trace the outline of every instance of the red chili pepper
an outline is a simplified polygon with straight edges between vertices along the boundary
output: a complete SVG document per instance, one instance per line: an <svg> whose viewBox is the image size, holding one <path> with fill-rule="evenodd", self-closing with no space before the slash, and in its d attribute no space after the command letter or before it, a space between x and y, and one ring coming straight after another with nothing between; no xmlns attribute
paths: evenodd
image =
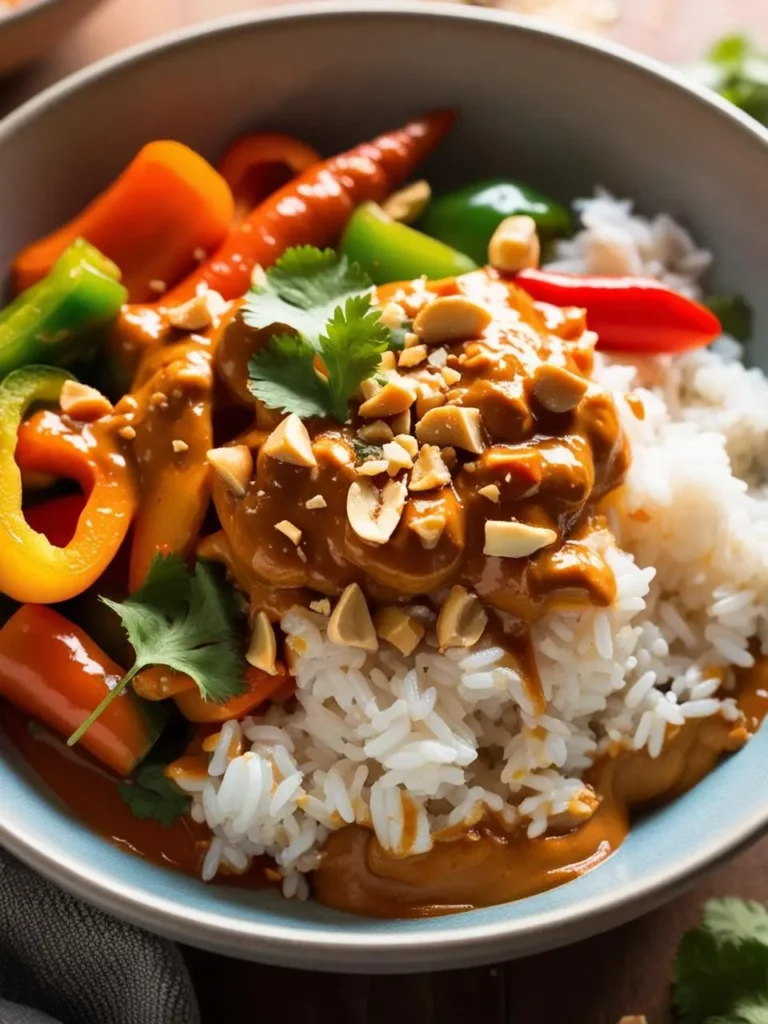
<svg viewBox="0 0 768 1024"><path fill-rule="evenodd" d="M721 334L721 326L717 317L706 307L666 287L653 279L626 277L602 277L574 275L527 268L514 276L514 283L538 301L558 306L578 306L586 310L588 328L598 333L598 348L605 351L620 351L658 354L680 352L706 346Z"/></svg>
<svg viewBox="0 0 768 1024"><path fill-rule="evenodd" d="M366 200L380 201L405 180L448 131L454 119L451 111L438 111L311 167L270 196L230 231L220 247L209 260L162 299L162 306L182 303L195 295L199 284L205 283L228 299L239 297L248 290L253 269L258 264L267 268L289 247L306 244L322 247L335 244L355 207Z"/></svg>

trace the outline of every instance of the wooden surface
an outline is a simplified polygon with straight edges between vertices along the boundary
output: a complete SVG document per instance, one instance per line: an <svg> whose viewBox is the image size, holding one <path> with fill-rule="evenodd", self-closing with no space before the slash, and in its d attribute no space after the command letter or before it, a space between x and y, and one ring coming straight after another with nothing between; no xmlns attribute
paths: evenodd
<svg viewBox="0 0 768 1024"><path fill-rule="evenodd" d="M768 901L768 839L764 841L668 906L630 925L563 950L493 968L389 978L323 975L261 967L190 950L184 950L201 1002L204 1024L220 1024L232 1020L283 1020L314 1024L331 1017L336 1024L432 1024L454 1024L475 1019L491 1024L615 1024L623 1014L646 1014L649 1024L668 1022L669 984L673 954L682 931L696 922L702 901L712 895L734 895ZM259 6L258 0L108 0L42 64L0 87L0 110L5 111L53 81L91 61L137 41L212 17ZM611 35L660 58L680 62L695 59L716 34L744 27L768 41L768 3L764 0L621 0L622 18Z"/></svg>

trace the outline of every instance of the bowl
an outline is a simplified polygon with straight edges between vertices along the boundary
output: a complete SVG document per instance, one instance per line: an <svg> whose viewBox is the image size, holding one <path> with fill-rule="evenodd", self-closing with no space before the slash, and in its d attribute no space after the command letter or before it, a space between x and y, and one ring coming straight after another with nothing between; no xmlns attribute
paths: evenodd
<svg viewBox="0 0 768 1024"><path fill-rule="evenodd" d="M506 171L564 199L586 193L598 181L619 195L637 196L641 209L670 211L717 253L715 286L746 295L756 310L757 335L768 336L768 292L763 285L768 259L768 133L715 97L636 54L491 11L430 3L391 4L362 0L253 13L184 32L105 60L32 100L0 124L0 264L6 269L16 249L70 216L115 175L145 141L175 137L212 156L242 130L258 125L296 133L330 153L433 106L456 105L461 121L424 172L442 185ZM598 869L563 887L518 902L431 920L383 921L345 916L316 904L286 901L274 894L204 884L127 855L98 838L73 819L0 738L0 843L61 886L123 918L175 939L239 957L315 969L380 972L465 966L533 953L613 927L662 903L762 832L768 824L768 732L762 729L742 752L723 763L695 789L639 822L618 852Z"/></svg>
<svg viewBox="0 0 768 1024"><path fill-rule="evenodd" d="M16 5L8 11L0 11L0 76L17 70L38 59L59 42L62 36L91 11L102 0L16 0Z"/></svg>

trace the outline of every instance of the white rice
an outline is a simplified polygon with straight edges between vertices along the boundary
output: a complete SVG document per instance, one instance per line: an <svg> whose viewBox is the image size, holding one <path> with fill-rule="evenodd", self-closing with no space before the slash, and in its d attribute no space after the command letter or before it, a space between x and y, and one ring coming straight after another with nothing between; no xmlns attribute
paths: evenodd
<svg viewBox="0 0 768 1024"><path fill-rule="evenodd" d="M617 598L612 608L550 614L534 626L532 637L547 708L538 714L522 681L497 646L444 652L424 643L409 659L388 648L371 654L328 641L324 616L295 608L282 619L282 628L297 652L297 707L290 715L277 705L263 716L224 726L205 781L189 780L194 819L207 822L214 835L202 873L210 879L222 865L231 871L246 870L252 856L268 853L280 869L285 896L305 898L309 890L304 874L317 866L318 851L330 831L354 822L372 827L383 847L398 855L429 851L439 829L476 822L487 808L526 828L530 838L543 834L554 816L588 816L592 805L581 777L604 748L614 742L658 756L669 725L718 714L734 720L739 713L729 692L732 665L750 666L752 637L768 648L768 504L763 491L768 445L768 380L758 371L744 368L734 341L725 338L707 351L628 364L599 358L596 377L615 394L633 455L626 483L607 509L611 530L592 538L616 576ZM573 272L650 275L695 298L711 259L672 218L662 214L650 220L632 213L632 204L602 192L577 204L584 228L571 240L559 243L554 266ZM646 415L639 421L621 394L631 390L642 400ZM230 746L241 739L250 749L230 760Z"/></svg>

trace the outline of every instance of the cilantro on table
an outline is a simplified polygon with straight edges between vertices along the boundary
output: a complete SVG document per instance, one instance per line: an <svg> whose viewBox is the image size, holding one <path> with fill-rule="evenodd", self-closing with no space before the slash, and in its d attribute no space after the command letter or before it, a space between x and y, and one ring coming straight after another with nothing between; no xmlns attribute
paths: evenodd
<svg viewBox="0 0 768 1024"><path fill-rule="evenodd" d="M748 38L742 35L730 35L721 39L712 47L705 60L691 70L700 83L708 86L741 109L762 123L768 126L768 56L761 53Z"/></svg>
<svg viewBox="0 0 768 1024"><path fill-rule="evenodd" d="M140 766L131 779L121 782L119 786L120 796L129 806L134 817L141 819L151 819L159 822L165 826L169 826L188 811L191 798L173 780L165 777L163 763L152 762Z"/></svg>
<svg viewBox="0 0 768 1024"><path fill-rule="evenodd" d="M281 331L272 336L268 345L253 356L249 366L249 390L268 407L303 417L330 416L342 423L346 421L348 401L361 382L373 374L390 343L391 333L380 320L380 311L371 305L372 282L360 267L329 249L322 251L309 245L287 250L266 274L263 283L255 284L247 295L243 315L246 325L258 329L279 325L290 328L292 333Z"/></svg>
<svg viewBox="0 0 768 1024"><path fill-rule="evenodd" d="M701 927L685 934L681 942L676 959L673 998L680 1024L768 1024L768 909L760 903L730 898L710 901L705 904Z"/></svg>
<svg viewBox="0 0 768 1024"><path fill-rule="evenodd" d="M193 572L178 555L157 555L153 560L145 583L124 602L118 602L102 597L102 601L119 616L136 655L133 666L68 740L68 745L74 745L139 671L150 666L163 666L189 675L196 683L203 698L219 704L242 692L244 687L242 676L244 661L237 644L236 621L237 611L231 589L219 582L212 568L203 561L198 561Z"/></svg>

